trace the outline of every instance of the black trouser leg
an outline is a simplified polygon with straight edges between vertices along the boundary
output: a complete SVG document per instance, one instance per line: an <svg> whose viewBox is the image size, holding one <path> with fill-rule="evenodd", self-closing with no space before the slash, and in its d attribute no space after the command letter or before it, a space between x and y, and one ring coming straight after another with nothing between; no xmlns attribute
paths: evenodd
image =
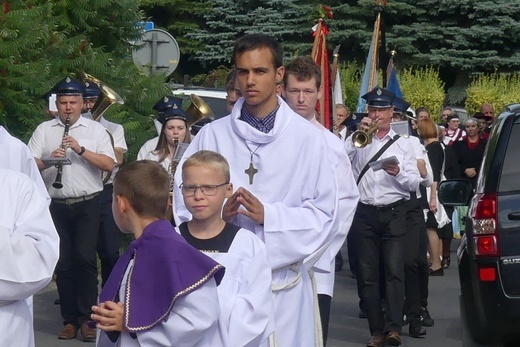
<svg viewBox="0 0 520 347"><path fill-rule="evenodd" d="M97 267L96 256L97 230L99 225L100 205L99 196L89 200L71 205L52 203L50 209L60 237L60 257L56 268L58 292L60 297L60 305L62 316L66 324L71 323L79 325L90 319L91 308L97 301Z"/></svg>
<svg viewBox="0 0 520 347"><path fill-rule="evenodd" d="M423 218L419 220L420 229L419 238L419 251L417 255L418 274L419 278L420 300L420 307L428 307L429 285L429 267L427 257L427 253L428 241L425 221L423 216Z"/></svg>
<svg viewBox="0 0 520 347"><path fill-rule="evenodd" d="M351 272L354 276L357 276L358 260L357 247L355 246L356 240L355 241L356 235L356 228L355 223L354 225L355 219L348 234L347 235L347 247L349 267Z"/></svg>
<svg viewBox="0 0 520 347"><path fill-rule="evenodd" d="M382 271L384 272L385 294L387 309L388 330L401 331L404 299L404 273L403 242L406 205L402 204L392 208L384 209L376 209L359 203L355 217L355 221L359 234L357 241L357 251L359 255L358 293L365 306L371 334L384 333L385 325L381 302L380 276ZM382 259L383 268L379 265Z"/></svg>
<svg viewBox="0 0 520 347"><path fill-rule="evenodd" d="M324 347L326 343L328 336L328 331L330 315L331 301L332 297L328 295L324 294L318 294L318 302L321 322L322 328Z"/></svg>
<svg viewBox="0 0 520 347"><path fill-rule="evenodd" d="M113 186L111 185L105 185L100 197L101 201L101 214L99 232L97 244L97 250L101 263L101 267L102 287L105 284L109 276L119 257L119 252L121 245L121 233L115 222L112 211L112 198Z"/></svg>
<svg viewBox="0 0 520 347"><path fill-rule="evenodd" d="M425 232L421 229L421 219L424 220L423 213L416 198L412 197L408 203L409 208L406 214L406 234L404 238L405 248L404 257L405 255L405 304L404 311L409 322L416 321L418 324L420 321L420 281L418 261L420 245L420 234Z"/></svg>

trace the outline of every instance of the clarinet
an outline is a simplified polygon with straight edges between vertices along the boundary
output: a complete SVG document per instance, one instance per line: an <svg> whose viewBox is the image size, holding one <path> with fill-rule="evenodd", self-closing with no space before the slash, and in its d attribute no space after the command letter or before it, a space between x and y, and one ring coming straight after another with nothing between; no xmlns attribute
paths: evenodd
<svg viewBox="0 0 520 347"><path fill-rule="evenodd" d="M52 183L52 186L56 189L61 189L63 188L62 179L63 167L63 163L62 165L61 163L56 165L57 171L57 175L55 180L56 181ZM69 129L70 125L71 117L70 113L68 113L66 118L64 132L62 139L62 141L61 148L66 149L66 146L63 145L63 141L66 136L68 136Z"/></svg>
<svg viewBox="0 0 520 347"><path fill-rule="evenodd" d="M172 221L174 220L173 215L173 198L174 180L174 176L179 162L173 159L176 152L172 153L172 158L169 167L169 195L168 206L166 212L166 219ZM176 150L179 142L179 140L178 139L174 139L174 146Z"/></svg>

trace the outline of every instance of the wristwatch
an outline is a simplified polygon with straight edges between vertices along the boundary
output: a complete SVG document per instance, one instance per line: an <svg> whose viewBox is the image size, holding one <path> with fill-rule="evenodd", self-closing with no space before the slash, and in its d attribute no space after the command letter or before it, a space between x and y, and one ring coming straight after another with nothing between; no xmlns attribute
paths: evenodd
<svg viewBox="0 0 520 347"><path fill-rule="evenodd" d="M82 156L86 150L84 146L81 146L81 148L80 152L76 153L80 156Z"/></svg>

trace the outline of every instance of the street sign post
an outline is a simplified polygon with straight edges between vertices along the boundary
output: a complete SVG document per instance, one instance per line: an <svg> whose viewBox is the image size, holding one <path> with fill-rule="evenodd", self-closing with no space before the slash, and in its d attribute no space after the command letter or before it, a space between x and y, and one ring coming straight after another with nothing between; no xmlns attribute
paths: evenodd
<svg viewBox="0 0 520 347"><path fill-rule="evenodd" d="M166 31L159 29L153 29L145 32L141 40L136 41L135 45L138 47L132 54L134 62L137 66L143 68L143 69L147 75L157 72L164 72L168 74L172 73L176 68L179 62L180 56L180 52L179 47L175 39Z"/></svg>

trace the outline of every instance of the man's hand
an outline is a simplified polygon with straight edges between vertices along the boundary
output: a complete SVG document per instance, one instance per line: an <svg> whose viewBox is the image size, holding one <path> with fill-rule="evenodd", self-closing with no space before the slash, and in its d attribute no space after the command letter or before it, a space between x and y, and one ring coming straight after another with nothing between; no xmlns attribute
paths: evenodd
<svg viewBox="0 0 520 347"><path fill-rule="evenodd" d="M52 152L51 153L51 158L64 158L66 154L66 150L60 147L61 148L58 148Z"/></svg>
<svg viewBox="0 0 520 347"><path fill-rule="evenodd" d="M475 177L477 174L475 168L468 168L464 171L466 175L467 176L471 178Z"/></svg>
<svg viewBox="0 0 520 347"><path fill-rule="evenodd" d="M63 146L68 147L70 147L75 153L79 153L81 151L81 147L79 144L72 136L69 135L64 137L62 142Z"/></svg>
<svg viewBox="0 0 520 347"><path fill-rule="evenodd" d="M227 222L231 222L234 217L238 214L238 209L240 205L240 204L237 199L238 197L238 189L226 202L224 205L222 215L223 220Z"/></svg>
<svg viewBox="0 0 520 347"><path fill-rule="evenodd" d="M364 117L361 121L359 125L359 130L365 132L369 129L373 122L373 120L369 117Z"/></svg>
<svg viewBox="0 0 520 347"><path fill-rule="evenodd" d="M223 219L228 222L234 217L238 214L244 215L250 218L258 224L264 224L264 208L262 203L250 192L241 186L228 200L225 205L223 211ZM241 204L245 209L239 209Z"/></svg>
<svg viewBox="0 0 520 347"><path fill-rule="evenodd" d="M97 323L96 327L104 331L110 332L115 331L123 331L123 303L121 302L116 303L112 301L107 301L97 306L92 306L93 313L90 318Z"/></svg>
<svg viewBox="0 0 520 347"><path fill-rule="evenodd" d="M400 171L399 165L396 163L386 163L388 164L384 164L382 168L383 168L384 171L393 176L396 176Z"/></svg>

